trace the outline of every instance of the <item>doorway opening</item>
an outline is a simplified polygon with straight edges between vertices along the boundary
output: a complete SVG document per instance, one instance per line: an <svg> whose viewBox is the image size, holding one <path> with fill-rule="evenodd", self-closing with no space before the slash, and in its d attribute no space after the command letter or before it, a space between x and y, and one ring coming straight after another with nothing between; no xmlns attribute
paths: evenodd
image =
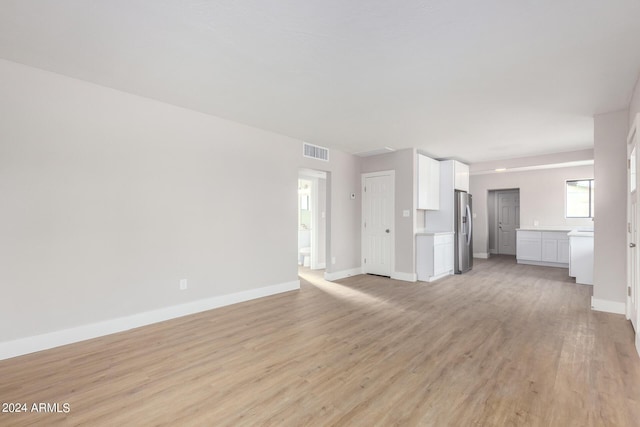
<svg viewBox="0 0 640 427"><path fill-rule="evenodd" d="M327 236L327 172L309 169L300 169L298 179L298 263L299 267L315 270L322 270L326 268Z"/></svg>
<svg viewBox="0 0 640 427"><path fill-rule="evenodd" d="M516 256L516 231L520 224L520 196L519 189L502 189L488 191L488 219L489 253Z"/></svg>

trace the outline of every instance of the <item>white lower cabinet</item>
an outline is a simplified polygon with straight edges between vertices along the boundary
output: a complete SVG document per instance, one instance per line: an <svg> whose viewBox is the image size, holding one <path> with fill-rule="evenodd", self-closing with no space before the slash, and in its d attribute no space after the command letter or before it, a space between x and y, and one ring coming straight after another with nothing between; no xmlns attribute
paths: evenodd
<svg viewBox="0 0 640 427"><path fill-rule="evenodd" d="M567 263L567 265L570 261L570 243L569 239L565 240L559 240L558 243L558 256L557 261L563 263Z"/></svg>
<svg viewBox="0 0 640 427"><path fill-rule="evenodd" d="M544 239L541 242L541 260L549 262L556 262L558 253L558 240Z"/></svg>
<svg viewBox="0 0 640 427"><path fill-rule="evenodd" d="M569 275L576 278L576 283L582 284L593 285L594 242L593 233L585 232L572 232L570 235L570 266Z"/></svg>
<svg viewBox="0 0 640 427"><path fill-rule="evenodd" d="M569 260L569 239L566 231L545 231L517 230L517 243L516 256L518 263L550 266L568 268Z"/></svg>
<svg viewBox="0 0 640 427"><path fill-rule="evenodd" d="M416 264L417 280L424 281L430 282L454 273L454 237L452 232L450 233L442 233L422 234L417 236L416 241L416 252L417 260Z"/></svg>
<svg viewBox="0 0 640 427"><path fill-rule="evenodd" d="M542 245L541 232L531 231L522 231L518 230L517 235L516 252L518 261L519 260L541 261Z"/></svg>

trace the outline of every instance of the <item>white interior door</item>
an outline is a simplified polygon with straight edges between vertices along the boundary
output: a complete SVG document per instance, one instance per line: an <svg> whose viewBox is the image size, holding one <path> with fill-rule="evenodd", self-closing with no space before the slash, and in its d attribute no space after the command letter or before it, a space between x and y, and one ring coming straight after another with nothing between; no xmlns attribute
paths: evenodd
<svg viewBox="0 0 640 427"><path fill-rule="evenodd" d="M519 191L510 191L508 192L497 192L497 198L498 210L497 214L498 228L498 254L516 255L516 230L519 226Z"/></svg>
<svg viewBox="0 0 640 427"><path fill-rule="evenodd" d="M637 192L638 184L637 163L637 144L634 126L629 139L628 172L628 274L627 313L637 335L638 331L639 297L638 293L639 289L639 257L640 257L638 245L638 211L637 207L638 197Z"/></svg>
<svg viewBox="0 0 640 427"><path fill-rule="evenodd" d="M364 274L374 274L386 276L392 276L394 249L394 232L393 227L394 217L393 213L394 199L394 175L392 171L378 173L362 174L363 187L362 191L363 197L362 222L362 265Z"/></svg>
<svg viewBox="0 0 640 427"><path fill-rule="evenodd" d="M634 193L631 198L630 215L630 222L629 226L630 230L629 237L629 266L628 270L629 274L629 290L628 295L629 317L635 330L638 331L637 319L638 315L638 249L636 246L638 242L637 237L637 195Z"/></svg>

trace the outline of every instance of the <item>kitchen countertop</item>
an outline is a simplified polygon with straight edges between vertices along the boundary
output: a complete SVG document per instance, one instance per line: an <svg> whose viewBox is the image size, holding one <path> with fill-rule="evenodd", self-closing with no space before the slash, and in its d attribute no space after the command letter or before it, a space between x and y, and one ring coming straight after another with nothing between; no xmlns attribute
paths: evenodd
<svg viewBox="0 0 640 427"><path fill-rule="evenodd" d="M420 229L416 231L415 235L418 236L430 236L445 235L454 234L454 232L452 231L446 231L438 232L428 231L421 229Z"/></svg>
<svg viewBox="0 0 640 427"><path fill-rule="evenodd" d="M570 237L592 237L594 236L594 232L592 231L584 231L574 230L568 233L569 238Z"/></svg>
<svg viewBox="0 0 640 427"><path fill-rule="evenodd" d="M518 231L552 231L567 232L567 233L579 227L557 226L541 226L535 227L531 226L533 227L522 227L515 229Z"/></svg>

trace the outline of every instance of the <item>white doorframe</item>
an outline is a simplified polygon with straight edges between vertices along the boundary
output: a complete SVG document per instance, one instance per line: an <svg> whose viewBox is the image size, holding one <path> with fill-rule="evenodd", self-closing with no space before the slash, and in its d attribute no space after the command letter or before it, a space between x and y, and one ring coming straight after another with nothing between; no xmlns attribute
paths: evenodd
<svg viewBox="0 0 640 427"><path fill-rule="evenodd" d="M390 262L390 277L395 276L395 192L395 170L387 170L385 171L381 171L361 174L361 192L362 196L361 211L361 268L364 274L366 272L364 259L365 257L365 223L364 219L365 203L365 183L367 178L379 176L389 176L391 181L391 196L390 223L391 221L390 234L389 256Z"/></svg>
<svg viewBox="0 0 640 427"><path fill-rule="evenodd" d="M640 209L637 208L640 202L638 198L640 187L640 174L637 173L638 161L638 150L640 150L640 114L637 114L631 128L627 139L628 147L628 157L629 161L628 176L627 207L629 219L628 220L628 244L634 243L639 246L634 248L628 247L627 283L628 289L626 303L626 317L630 320L635 327L635 344L637 352L640 356L640 279L638 266L640 266L640 242L632 242L632 224L640 225ZM635 213L632 207L634 199L636 204ZM634 218L630 218L633 214ZM635 272L631 270L635 268Z"/></svg>
<svg viewBox="0 0 640 427"><path fill-rule="evenodd" d="M310 201L309 200L311 214L310 253L310 269L314 270L326 268L326 263L319 263L319 256L320 241L319 228L320 217L319 204L319 179L326 179L327 173L319 170L305 169L300 169L298 179L303 179L311 182ZM328 247L327 242L327 229L325 226L325 248ZM325 198L329 196L325 188ZM325 199L325 210L327 204Z"/></svg>
<svg viewBox="0 0 640 427"><path fill-rule="evenodd" d="M311 186L310 202L311 216L311 222L310 245L311 249L310 258L310 269L318 269L317 265L318 263L318 242L319 238L318 233L318 178L312 177L314 178L310 178Z"/></svg>
<svg viewBox="0 0 640 427"><path fill-rule="evenodd" d="M494 242L494 248L490 248L489 239L487 239L487 249L490 254L500 254L499 240L498 197L499 193L503 193L516 192L520 194L520 188L506 188L504 189L491 189L487 190L487 214L491 211L493 212L493 221L490 221L490 215L486 214L488 236L490 235ZM489 194L493 194L493 204L489 203ZM518 213L518 225L520 220L520 216Z"/></svg>
<svg viewBox="0 0 640 427"><path fill-rule="evenodd" d="M495 195L496 214L495 215L495 227L496 251L498 254L502 254L500 242L501 242L500 223L501 214L500 207L500 194L517 194L518 198L518 207L516 217L516 229L519 228L520 219L519 210L519 201L520 189L509 189L507 190L496 190ZM515 249L516 240L514 236L514 253L508 255L516 255Z"/></svg>

